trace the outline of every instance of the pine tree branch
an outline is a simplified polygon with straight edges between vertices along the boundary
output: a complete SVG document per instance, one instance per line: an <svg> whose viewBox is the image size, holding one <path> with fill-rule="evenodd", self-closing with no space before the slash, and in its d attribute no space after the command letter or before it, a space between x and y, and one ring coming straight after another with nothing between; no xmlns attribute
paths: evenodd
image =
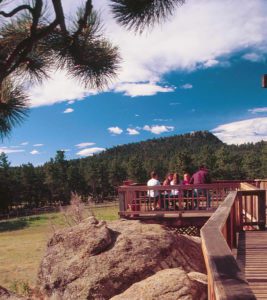
<svg viewBox="0 0 267 300"><path fill-rule="evenodd" d="M27 55L31 50L33 45L39 40L46 36L54 30L58 24L58 20L56 18L51 24L47 26L42 29L37 33L33 35L31 35L20 43L17 46L8 59L4 65L3 70L5 70L1 75L1 71L0 73L0 85L1 83L5 77L12 73L24 60Z"/></svg>
<svg viewBox="0 0 267 300"><path fill-rule="evenodd" d="M85 28L87 24L87 20L91 13L92 13L93 5L92 7L92 2L91 0L87 0L86 2L84 14L82 18L80 18L78 22L79 26L77 31L75 32L74 37L76 37L82 32L83 28Z"/></svg>
<svg viewBox="0 0 267 300"><path fill-rule="evenodd" d="M34 35L36 31L38 25L39 19L41 15L43 4L43 0L36 0L36 4L34 8L32 13L33 19L31 29L31 35Z"/></svg>
<svg viewBox="0 0 267 300"><path fill-rule="evenodd" d="M13 16L17 13L23 10L29 10L33 15L33 10L31 6L27 5L22 5L20 6L19 6L12 10L11 12L7 13L3 11L0 11L0 15L5 16L3 17L9 18Z"/></svg>
<svg viewBox="0 0 267 300"><path fill-rule="evenodd" d="M56 18L59 24L61 29L64 34L67 34L67 29L66 27L64 14L62 5L61 0L52 0L52 2L54 7L55 15L56 13Z"/></svg>

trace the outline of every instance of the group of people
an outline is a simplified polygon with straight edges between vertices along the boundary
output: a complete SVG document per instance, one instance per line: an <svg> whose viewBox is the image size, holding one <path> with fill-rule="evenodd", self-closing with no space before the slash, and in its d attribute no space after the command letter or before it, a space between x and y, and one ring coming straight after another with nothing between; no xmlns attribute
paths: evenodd
<svg viewBox="0 0 267 300"><path fill-rule="evenodd" d="M211 182L207 168L202 164L197 171L191 176L188 172L183 175L183 180L180 181L178 173L168 173L163 181L162 186L173 186L179 185L200 184L205 184ZM169 191L164 191L162 195L158 190L148 190L147 192L149 197L155 199L155 205L157 205L158 200L157 198L163 197L167 195L173 198L179 194L179 190L174 188ZM161 184L158 178L158 175L154 170L151 174L151 178L147 181L147 186L153 187L157 186L161 186ZM211 206L210 205L210 197L204 189L194 189L193 192L195 197L201 193L205 196L207 196L207 207ZM187 191L186 197L192 196L192 191ZM197 205L195 200L195 206ZM190 195L187 193L191 193Z"/></svg>

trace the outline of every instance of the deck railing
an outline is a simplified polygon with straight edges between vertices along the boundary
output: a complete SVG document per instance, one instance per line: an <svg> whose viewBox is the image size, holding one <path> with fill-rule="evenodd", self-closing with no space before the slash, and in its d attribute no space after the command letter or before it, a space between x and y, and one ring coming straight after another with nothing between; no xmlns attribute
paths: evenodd
<svg viewBox="0 0 267 300"><path fill-rule="evenodd" d="M237 246L237 233L246 229L265 229L266 222L265 209L265 190L261 190L243 185L242 187L250 190L231 191L220 206L201 229L202 247L208 274L208 288L209 300L244 299L242 300L256 299L234 257L231 250Z"/></svg>
<svg viewBox="0 0 267 300"><path fill-rule="evenodd" d="M148 187L143 185L137 185L121 186L118 190L119 195L120 213L121 216L126 217L148 214L158 215L166 212L169 214L191 210L191 212L202 210L215 210L225 198L229 192L240 188L240 181L230 181L228 182L219 182L210 184L192 185L159 186Z"/></svg>

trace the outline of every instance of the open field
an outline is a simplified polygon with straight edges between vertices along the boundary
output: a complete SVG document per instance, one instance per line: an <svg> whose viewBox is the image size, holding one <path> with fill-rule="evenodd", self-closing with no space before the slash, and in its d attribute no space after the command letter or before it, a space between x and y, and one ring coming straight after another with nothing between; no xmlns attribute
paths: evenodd
<svg viewBox="0 0 267 300"><path fill-rule="evenodd" d="M38 267L45 250L47 241L52 234L54 230L68 226L62 213L51 213L42 215L28 217L9 220L0 222L0 285L18 292L25 292L28 286L34 286L36 278ZM98 219L107 220L114 220L118 219L118 206L111 206L109 207L93 207L92 210L94 214Z"/></svg>

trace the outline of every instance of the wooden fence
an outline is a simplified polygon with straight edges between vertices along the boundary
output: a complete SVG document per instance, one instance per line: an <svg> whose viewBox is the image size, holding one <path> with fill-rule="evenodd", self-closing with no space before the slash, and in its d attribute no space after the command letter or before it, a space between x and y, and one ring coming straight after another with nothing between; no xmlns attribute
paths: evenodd
<svg viewBox="0 0 267 300"><path fill-rule="evenodd" d="M261 230L265 229L266 222L265 209L265 190L251 189L251 186L243 185L242 187L250 190L233 191L229 193L225 200L210 218L201 230L202 247L208 274L208 288L209 300L244 299L242 300L256 299L249 286L233 255L231 250L237 246L237 233L245 229L251 228Z"/></svg>
<svg viewBox="0 0 267 300"><path fill-rule="evenodd" d="M235 181L233 182L220 182L211 184L189 185L161 186L156 186L150 187L137 185L123 186L119 187L118 191L119 197L119 207L120 211L119 214L124 217L128 217L149 214L158 215L164 212L169 214L187 211L196 212L200 210L215 210L225 198L230 191L240 189L240 181Z"/></svg>

